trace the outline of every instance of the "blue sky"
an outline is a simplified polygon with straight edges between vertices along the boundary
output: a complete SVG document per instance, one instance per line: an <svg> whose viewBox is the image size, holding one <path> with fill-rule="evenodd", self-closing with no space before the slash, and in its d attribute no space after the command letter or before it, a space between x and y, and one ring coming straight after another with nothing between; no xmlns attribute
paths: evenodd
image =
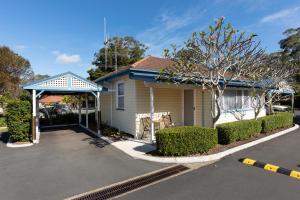
<svg viewBox="0 0 300 200"><path fill-rule="evenodd" d="M200 1L160 0L143 1L139 0L108 0L104 1L96 0L28 0L24 1L8 0L0 0L0 45L7 45L30 61L35 73L53 75L67 71L71 71L85 77L87 69L91 67L94 53L103 45L103 18L106 17L109 36L123 36L127 35L134 36L149 47L147 55L161 56L163 49L168 47L173 43L180 44L190 36L192 32L205 30L216 18L223 16L235 27L246 32L258 34L264 48L269 52L275 51L279 49L278 41L283 37L282 32L287 28L300 26L300 0L224 0Z"/></svg>

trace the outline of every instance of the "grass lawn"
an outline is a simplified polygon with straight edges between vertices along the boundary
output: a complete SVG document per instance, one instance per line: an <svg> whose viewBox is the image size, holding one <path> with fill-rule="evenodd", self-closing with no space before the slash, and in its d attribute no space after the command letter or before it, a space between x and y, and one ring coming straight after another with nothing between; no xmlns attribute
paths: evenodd
<svg viewBox="0 0 300 200"><path fill-rule="evenodd" d="M7 132L7 127L0 127L0 133L5 132Z"/></svg>

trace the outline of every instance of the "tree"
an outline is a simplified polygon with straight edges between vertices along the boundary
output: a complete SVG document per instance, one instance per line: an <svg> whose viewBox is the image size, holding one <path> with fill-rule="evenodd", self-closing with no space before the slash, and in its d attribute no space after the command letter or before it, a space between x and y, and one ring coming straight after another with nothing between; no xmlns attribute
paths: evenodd
<svg viewBox="0 0 300 200"><path fill-rule="evenodd" d="M286 96L282 95L282 91L286 89L291 89L288 83L292 80L295 69L295 63L287 58L282 52L277 52L269 55L265 55L263 56L261 65L257 65L251 66L244 71L243 75L249 79L244 82L251 88L251 105L254 110L254 115L256 120L263 107L267 106L272 113L272 104L281 100L286 99Z"/></svg>
<svg viewBox="0 0 300 200"><path fill-rule="evenodd" d="M6 90L8 92L9 92L14 95L18 94L20 90L19 85L20 84L22 80L26 80L32 76L33 72L30 66L30 62L21 56L16 53L15 53L7 47L5 46L0 46L0 95L4 94Z"/></svg>
<svg viewBox="0 0 300 200"><path fill-rule="evenodd" d="M279 44L280 44L281 49L283 49L283 52L298 62L299 62L300 65L300 27L294 29L293 28L289 29L287 29L284 33L287 37L284 39L280 40Z"/></svg>
<svg viewBox="0 0 300 200"><path fill-rule="evenodd" d="M124 66L132 64L144 57L144 54L147 49L147 47L143 44L134 38L130 36L123 37L114 37L108 40L106 44L107 48L107 59L105 59L105 47L101 48L94 56L94 60L93 60L92 64L98 68L88 70L90 80L94 80L110 72L115 70L116 67ZM104 61L107 60L107 63Z"/></svg>
<svg viewBox="0 0 300 200"><path fill-rule="evenodd" d="M220 103L227 86L232 80L241 79L241 75L245 69L259 64L264 51L260 47L260 42L256 40L256 35L254 34L248 35L235 29L229 24L225 25L223 16L215 22L214 26L210 26L208 32L193 33L193 36L186 42L184 47L177 52L176 46L173 46L173 51L165 50L166 57L174 61L174 65L165 69L159 78L177 83L193 83L209 90L211 94L212 104L211 113L213 121L213 126L216 127L216 123L220 117L221 113L221 107Z"/></svg>

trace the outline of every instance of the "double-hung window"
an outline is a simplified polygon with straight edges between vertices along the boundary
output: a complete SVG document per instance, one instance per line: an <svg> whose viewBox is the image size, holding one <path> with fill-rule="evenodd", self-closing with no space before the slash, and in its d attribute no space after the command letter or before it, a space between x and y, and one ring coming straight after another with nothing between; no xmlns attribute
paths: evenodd
<svg viewBox="0 0 300 200"><path fill-rule="evenodd" d="M123 111L124 107L124 84L123 82L119 82L118 84L117 82L117 97L116 99L117 109L122 109Z"/></svg>

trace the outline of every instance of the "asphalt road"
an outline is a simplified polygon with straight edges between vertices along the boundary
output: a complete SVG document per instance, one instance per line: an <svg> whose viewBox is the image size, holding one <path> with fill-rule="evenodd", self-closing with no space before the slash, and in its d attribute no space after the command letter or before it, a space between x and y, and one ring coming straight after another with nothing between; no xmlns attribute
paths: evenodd
<svg viewBox="0 0 300 200"><path fill-rule="evenodd" d="M0 200L58 200L120 181L152 171L167 166L162 164L142 161L133 159L122 152L104 142L103 140L95 139L85 134L83 129L53 130L42 134L40 143L31 147L21 148L8 148L0 140Z"/></svg>
<svg viewBox="0 0 300 200"><path fill-rule="evenodd" d="M209 166L203 167L188 173L148 187L126 195L119 199L137 200L158 199L162 200L167 199L174 200L178 199L191 200L199 199L212 200L230 200L237 199L250 200L257 199L272 200L281 199L295 200L300 198L300 180L276 173L269 172L256 167L244 165L237 160L246 157L264 162L274 164L283 167L300 171L300 129L288 134L240 152L236 153L221 160ZM297 112L298 122L300 112Z"/></svg>

